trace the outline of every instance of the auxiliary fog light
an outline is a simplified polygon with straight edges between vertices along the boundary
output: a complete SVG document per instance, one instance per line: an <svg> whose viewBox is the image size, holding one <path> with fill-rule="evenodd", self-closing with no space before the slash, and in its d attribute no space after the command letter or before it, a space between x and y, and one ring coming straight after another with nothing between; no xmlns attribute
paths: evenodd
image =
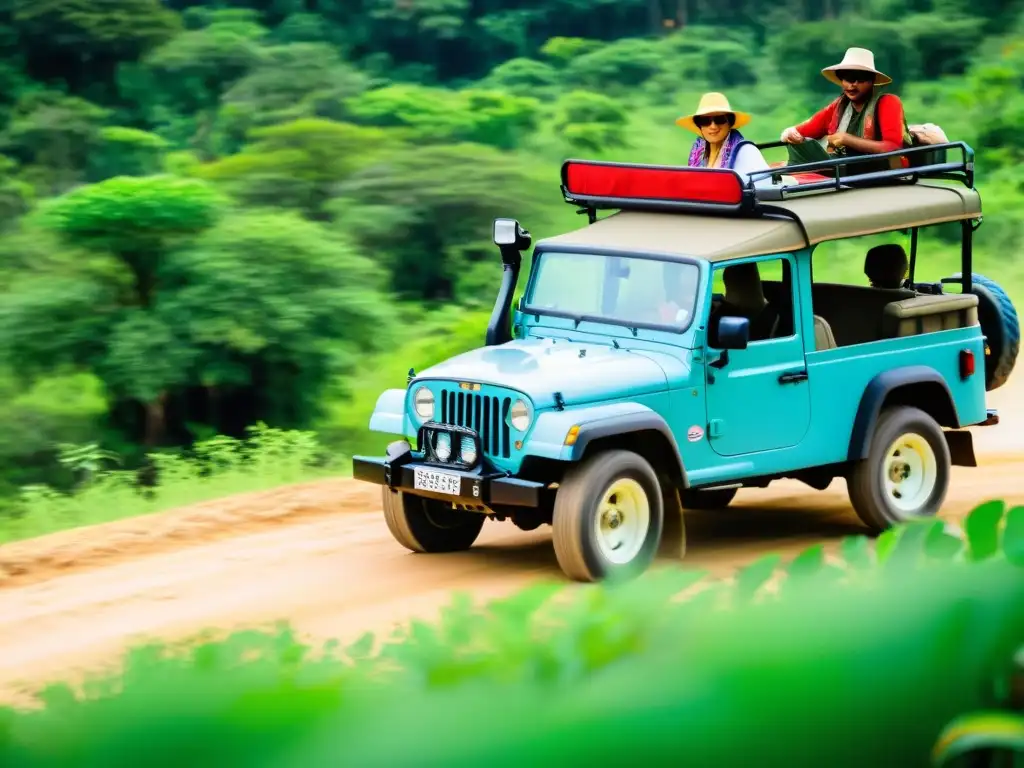
<svg viewBox="0 0 1024 768"><path fill-rule="evenodd" d="M461 461L467 464L474 464L477 458L477 451L473 439L467 436L462 436L460 455Z"/></svg>
<svg viewBox="0 0 1024 768"><path fill-rule="evenodd" d="M446 461L450 458L452 451L450 435L446 432L437 433L435 444L435 453L441 461Z"/></svg>

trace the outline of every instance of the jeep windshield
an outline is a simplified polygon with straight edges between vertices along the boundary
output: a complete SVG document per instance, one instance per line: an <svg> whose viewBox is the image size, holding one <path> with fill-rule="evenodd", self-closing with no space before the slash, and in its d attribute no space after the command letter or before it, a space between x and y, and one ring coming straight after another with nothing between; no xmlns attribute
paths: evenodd
<svg viewBox="0 0 1024 768"><path fill-rule="evenodd" d="M522 308L524 312L582 321L601 322L630 327L681 331L689 327L693 315L700 272L696 264L639 256L628 256L552 251L546 251L535 256L534 273Z"/></svg>

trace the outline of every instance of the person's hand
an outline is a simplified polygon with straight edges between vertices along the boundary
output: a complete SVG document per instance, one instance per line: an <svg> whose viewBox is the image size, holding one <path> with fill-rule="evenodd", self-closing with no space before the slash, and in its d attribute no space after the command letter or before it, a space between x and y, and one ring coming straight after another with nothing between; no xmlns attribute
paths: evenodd
<svg viewBox="0 0 1024 768"><path fill-rule="evenodd" d="M659 307L659 315L661 323L670 324L682 324L686 322L689 315L688 311L680 307L674 302L670 302L663 304Z"/></svg>
<svg viewBox="0 0 1024 768"><path fill-rule="evenodd" d="M837 148L845 146L845 143L849 136L849 134L845 132L838 132L827 136L827 141L828 145Z"/></svg>
<svg viewBox="0 0 1024 768"><path fill-rule="evenodd" d="M781 135L780 140L785 143L795 144L802 143L805 139L797 130L795 126L790 126L783 131Z"/></svg>
<svg viewBox="0 0 1024 768"><path fill-rule="evenodd" d="M680 308L675 302L667 302L659 306L659 318L661 322L667 323L671 323L675 320Z"/></svg>

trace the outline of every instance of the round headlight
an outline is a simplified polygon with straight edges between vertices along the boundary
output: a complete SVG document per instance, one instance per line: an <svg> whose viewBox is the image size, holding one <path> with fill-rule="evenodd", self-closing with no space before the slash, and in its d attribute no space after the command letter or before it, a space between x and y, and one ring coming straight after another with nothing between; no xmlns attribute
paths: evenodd
<svg viewBox="0 0 1024 768"><path fill-rule="evenodd" d="M525 432L528 428L530 424L530 413L527 404L521 399L517 399L513 404L510 410L510 422L512 427L520 432Z"/></svg>
<svg viewBox="0 0 1024 768"><path fill-rule="evenodd" d="M435 399L433 393L426 387L421 386L414 394L414 408L417 416L425 420L429 420L433 418L435 407Z"/></svg>
<svg viewBox="0 0 1024 768"><path fill-rule="evenodd" d="M451 440L449 434L446 432L442 432L437 435L435 446L435 453L441 461L447 461L451 455Z"/></svg>
<svg viewBox="0 0 1024 768"><path fill-rule="evenodd" d="M467 464L472 464L476 461L477 453L473 439L467 436L462 436L460 455L461 461Z"/></svg>

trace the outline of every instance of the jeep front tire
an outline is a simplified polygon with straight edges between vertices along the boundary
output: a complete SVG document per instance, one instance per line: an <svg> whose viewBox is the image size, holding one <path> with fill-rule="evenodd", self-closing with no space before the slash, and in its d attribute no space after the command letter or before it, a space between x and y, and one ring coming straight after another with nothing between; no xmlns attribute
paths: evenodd
<svg viewBox="0 0 1024 768"><path fill-rule="evenodd" d="M482 529L485 519L484 514L454 509L449 503L394 490L384 485L382 503L385 520L388 528L396 541L413 552L428 553L454 552L468 549L472 546Z"/></svg>
<svg viewBox="0 0 1024 768"><path fill-rule="evenodd" d="M613 450L596 454L571 467L563 477L555 499L553 514L553 545L558 562L565 575L576 581L591 582L614 578L629 578L639 575L652 563L659 547L663 528L664 508L659 480L651 465L641 456L630 451Z"/></svg>
<svg viewBox="0 0 1024 768"><path fill-rule="evenodd" d="M917 408L898 406L883 409L877 420L866 458L857 462L847 478L850 500L860 520L876 533L912 519L935 515L940 509L948 490L951 462L950 453L942 428L930 415Z"/></svg>

